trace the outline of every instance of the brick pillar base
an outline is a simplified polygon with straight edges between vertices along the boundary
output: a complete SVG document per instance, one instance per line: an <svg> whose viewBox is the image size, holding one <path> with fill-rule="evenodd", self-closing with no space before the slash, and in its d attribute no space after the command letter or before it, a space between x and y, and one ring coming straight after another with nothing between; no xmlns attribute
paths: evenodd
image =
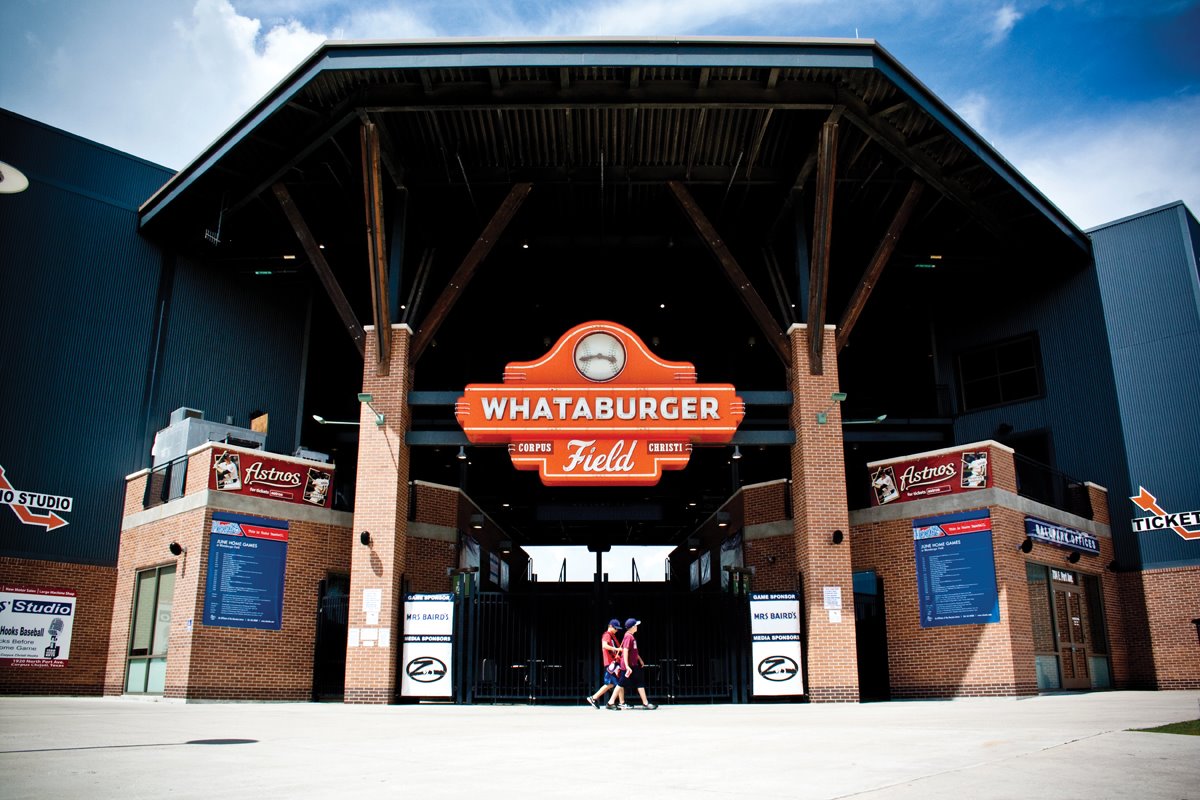
<svg viewBox="0 0 1200 800"><path fill-rule="evenodd" d="M794 398L790 421L797 438L792 450L792 499L796 567L802 576L807 622L807 681L812 702L857 702L859 698L857 667L849 518L846 495L840 406L830 396L839 390L834 325L823 329L824 374L810 375L807 325L793 325L789 332L793 356L789 382ZM831 621L832 613L824 607L825 589L837 586L841 593L840 622ZM840 544L833 544L833 531L842 531L844 539ZM818 414L825 414L825 423L818 422Z"/></svg>
<svg viewBox="0 0 1200 800"><path fill-rule="evenodd" d="M399 618L403 608L401 584L405 562L409 497L409 451L404 438L409 425L408 392L411 384L408 353L412 332L408 325L393 325L388 375L379 376L377 341L372 325L367 327L363 390L373 396L372 407L384 415L384 425L377 425L375 412L363 403L360 412L360 433L352 548L349 627L359 630L359 643L347 649L344 702L382 704L396 701L396 666L402 630ZM364 608L364 598L379 597L378 618L369 619ZM361 532L369 533L369 545L360 544Z"/></svg>

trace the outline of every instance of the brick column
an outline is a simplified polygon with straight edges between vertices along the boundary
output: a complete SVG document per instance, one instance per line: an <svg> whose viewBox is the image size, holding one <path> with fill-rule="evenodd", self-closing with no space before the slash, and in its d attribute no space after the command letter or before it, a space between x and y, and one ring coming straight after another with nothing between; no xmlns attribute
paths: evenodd
<svg viewBox="0 0 1200 800"><path fill-rule="evenodd" d="M1093 521L1110 526L1111 521L1108 503L1108 492L1106 488L1089 481L1084 483L1088 496Z"/></svg>
<svg viewBox="0 0 1200 800"><path fill-rule="evenodd" d="M806 324L789 328L793 358L789 381L794 398L790 420L797 439L791 453L794 542L797 568L803 577L807 623L807 678L812 702L856 702L859 698L857 668L849 518L846 495L840 406L831 400L832 393L839 391L834 326L824 326L824 375L810 375ZM831 622L823 601L824 587L840 587L842 600L841 622ZM845 538L841 544L832 544L833 531L841 530ZM818 412L828 412L824 425L817 422Z"/></svg>
<svg viewBox="0 0 1200 800"><path fill-rule="evenodd" d="M347 648L344 702L386 704L396 700L396 663L400 645L402 607L401 584L405 562L409 497L409 450L405 442L410 416L406 400L412 379L407 357L413 331L406 325L393 325L388 376L378 376L377 338L371 325L367 327L363 391L373 395L373 407L385 415L385 425L377 426L375 414L365 403L360 407L360 431L352 546L349 626L375 639L360 636L359 646ZM363 609L365 590L379 590L382 595L378 621L369 624ZM359 543L362 531L370 532L370 545ZM389 640L386 647L378 646L383 636ZM375 641L374 646L362 646L365 641Z"/></svg>

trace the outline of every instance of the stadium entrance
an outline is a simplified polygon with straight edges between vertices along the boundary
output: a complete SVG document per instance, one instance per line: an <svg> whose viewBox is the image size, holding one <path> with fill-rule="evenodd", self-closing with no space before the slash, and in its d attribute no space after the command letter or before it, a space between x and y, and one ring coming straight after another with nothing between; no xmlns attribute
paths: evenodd
<svg viewBox="0 0 1200 800"><path fill-rule="evenodd" d="M603 673L599 642L608 620L636 615L642 622L636 635L645 665L645 688L652 703L747 702L750 688L749 616L747 594L735 591L696 593L681 592L670 584L611 584L604 582L586 588L578 584L532 584L522 592L464 592L456 602L456 616L463 634L455 655L455 698L464 703L580 703L600 686Z"/></svg>

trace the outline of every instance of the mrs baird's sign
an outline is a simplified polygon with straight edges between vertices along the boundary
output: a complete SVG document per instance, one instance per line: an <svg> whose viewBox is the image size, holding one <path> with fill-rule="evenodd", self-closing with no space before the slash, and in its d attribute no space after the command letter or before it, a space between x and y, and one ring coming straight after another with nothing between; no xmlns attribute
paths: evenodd
<svg viewBox="0 0 1200 800"><path fill-rule="evenodd" d="M684 469L690 458L692 444L728 444L744 416L745 405L731 384L698 384L695 368L691 363L664 361L649 351L637 334L615 323L598 321L580 324L563 335L550 351L536 361L508 363L501 384L471 384L456 404L456 417L471 444L507 444L515 468L538 471L545 485L655 485L666 469Z"/></svg>

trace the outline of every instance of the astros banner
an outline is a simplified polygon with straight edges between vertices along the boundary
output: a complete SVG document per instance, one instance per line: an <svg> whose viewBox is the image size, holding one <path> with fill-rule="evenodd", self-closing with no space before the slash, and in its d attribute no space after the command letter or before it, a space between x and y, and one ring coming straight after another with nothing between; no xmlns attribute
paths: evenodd
<svg viewBox="0 0 1200 800"><path fill-rule="evenodd" d="M690 458L692 444L728 444L745 414L745 405L731 384L699 384L692 363L664 361L653 354L633 331L612 322L594 321L571 328L540 360L508 363L501 384L471 384L456 404L456 418L472 444L507 444L515 468L538 471L545 485L655 485L665 469L684 469Z"/></svg>

